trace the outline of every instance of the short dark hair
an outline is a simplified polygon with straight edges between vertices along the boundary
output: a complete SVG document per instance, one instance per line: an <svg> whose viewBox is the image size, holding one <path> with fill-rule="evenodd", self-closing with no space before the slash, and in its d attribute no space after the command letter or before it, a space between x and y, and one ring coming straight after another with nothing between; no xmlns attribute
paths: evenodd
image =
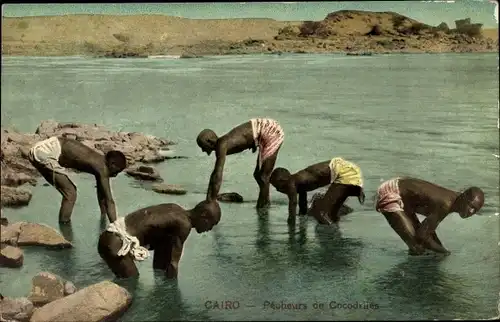
<svg viewBox="0 0 500 322"><path fill-rule="evenodd" d="M286 181L289 179L291 174L290 173L287 169L281 167L274 169L274 170L271 175L270 180L271 183L275 183L279 182Z"/></svg>
<svg viewBox="0 0 500 322"><path fill-rule="evenodd" d="M106 163L108 167L112 166L118 169L122 170L126 168L127 164L127 160L124 154L120 151L114 150L110 150L112 151L108 151L105 155Z"/></svg>

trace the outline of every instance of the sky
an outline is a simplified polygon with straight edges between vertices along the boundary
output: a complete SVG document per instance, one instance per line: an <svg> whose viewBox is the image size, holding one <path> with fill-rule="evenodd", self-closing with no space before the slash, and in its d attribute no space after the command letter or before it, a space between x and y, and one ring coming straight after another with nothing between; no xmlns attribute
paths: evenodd
<svg viewBox="0 0 500 322"><path fill-rule="evenodd" d="M495 18L495 4L490 0L423 1L355 1L293 2L238 2L158 3L82 4L2 4L2 17L36 16L78 14L111 14L115 15L132 14L157 14L197 19L250 18L269 18L277 20L322 20L328 13L344 9L379 11L393 11L431 25L437 25L444 21L452 28L456 19L469 18L475 23L483 23L485 28L494 28L499 26Z"/></svg>

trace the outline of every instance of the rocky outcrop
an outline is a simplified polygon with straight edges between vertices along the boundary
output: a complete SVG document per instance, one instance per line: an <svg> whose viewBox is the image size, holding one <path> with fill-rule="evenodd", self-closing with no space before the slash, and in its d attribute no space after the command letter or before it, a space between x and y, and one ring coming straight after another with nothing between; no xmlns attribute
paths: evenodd
<svg viewBox="0 0 500 322"><path fill-rule="evenodd" d="M72 294L76 293L76 288L72 282L65 280L59 276L48 272L42 272L33 277L31 291L28 297L12 298L4 297L0 293L0 322L25 322L29 321L32 315L39 307L51 302Z"/></svg>
<svg viewBox="0 0 500 322"><path fill-rule="evenodd" d="M34 143L52 136L64 136L78 140L84 144L104 154L110 150L118 150L124 153L130 166L138 162L161 162L168 158L168 146L175 143L165 139L133 132L112 132L97 124L61 123L52 120L42 121L34 133L21 133L16 130L1 128L1 183L2 189L1 202L4 207L16 207L28 205L31 198L31 191L17 187L27 183L35 186L40 175L27 159L29 149Z"/></svg>
<svg viewBox="0 0 500 322"><path fill-rule="evenodd" d="M67 240L57 231L48 225L28 222L19 222L5 226L1 226L1 231L0 242L13 246L43 246L59 248L69 248L73 245Z"/></svg>
<svg viewBox="0 0 500 322"><path fill-rule="evenodd" d="M59 276L48 272L42 272L33 277L32 282L32 288L28 298L35 306L42 306L53 301L64 297L72 294L76 292L76 288L72 282L65 280Z"/></svg>
<svg viewBox="0 0 500 322"><path fill-rule="evenodd" d="M16 298L12 298L0 296L0 320L3 321L27 322L31 316L34 310L34 306L26 297Z"/></svg>
<svg viewBox="0 0 500 322"><path fill-rule="evenodd" d="M24 261L24 253L20 248L4 244L0 244L0 267L18 268L22 266Z"/></svg>
<svg viewBox="0 0 500 322"><path fill-rule="evenodd" d="M185 189L178 185L162 183L156 183L152 185L152 190L158 193L167 194L179 195L183 195L187 193Z"/></svg>
<svg viewBox="0 0 500 322"><path fill-rule="evenodd" d="M152 181L163 181L160 174L159 174L158 170L151 166L147 166L140 165L136 166L133 166L125 170L125 173L130 176L134 178L139 180Z"/></svg>
<svg viewBox="0 0 500 322"><path fill-rule="evenodd" d="M239 194L235 192L231 192L229 193L222 193L217 196L217 200L221 202L239 203L243 203L244 202L243 197Z"/></svg>
<svg viewBox="0 0 500 322"><path fill-rule="evenodd" d="M32 198L32 194L29 190L25 189L6 186L0 186L0 203L2 207L12 207L12 208L25 206L29 204Z"/></svg>
<svg viewBox="0 0 500 322"><path fill-rule="evenodd" d="M102 126L96 124L60 123L51 120L47 121L43 121L37 129L35 133L39 135L43 138L62 135L72 137L80 141L84 144L101 152L105 153L111 150L118 150L124 153L127 158L128 166L140 161L145 157L151 156L173 144L171 141L150 135L146 135L135 132L113 132L106 129Z"/></svg>
<svg viewBox="0 0 500 322"><path fill-rule="evenodd" d="M43 306L35 311L30 320L32 322L80 321L93 322L108 321L115 320L125 312L131 304L132 298L131 294L125 289L109 281L104 281L84 288L71 295L58 299Z"/></svg>

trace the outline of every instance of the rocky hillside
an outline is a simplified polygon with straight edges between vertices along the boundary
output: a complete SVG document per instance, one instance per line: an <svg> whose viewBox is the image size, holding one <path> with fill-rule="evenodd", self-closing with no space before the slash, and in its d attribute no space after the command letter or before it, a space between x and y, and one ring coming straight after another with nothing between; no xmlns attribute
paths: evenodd
<svg viewBox="0 0 500 322"><path fill-rule="evenodd" d="M154 15L125 16L81 15L42 17L4 18L2 22L2 55L88 55L112 57L146 57L152 55L184 55L188 57L201 55L294 52L323 53L328 52L469 52L498 52L498 41L497 30L482 30L482 24L471 23L470 19L457 20L454 27L443 23L437 26L431 26L393 12L376 12L344 10L328 14L322 21L287 22L264 19L234 19L212 20L191 19Z"/></svg>

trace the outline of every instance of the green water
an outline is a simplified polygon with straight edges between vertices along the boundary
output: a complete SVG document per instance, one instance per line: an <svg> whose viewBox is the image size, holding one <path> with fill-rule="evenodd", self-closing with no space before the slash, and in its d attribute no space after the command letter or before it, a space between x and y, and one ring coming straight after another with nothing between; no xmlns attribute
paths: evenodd
<svg viewBox="0 0 500 322"><path fill-rule="evenodd" d="M415 176L457 190L476 184L486 192L486 202L479 216L464 220L454 213L444 220L436 232L452 254L444 259L433 256L409 258L404 244L369 201L362 207L354 198L347 202L356 212L342 219L339 230L318 226L311 220L299 220L294 231L286 225L286 198L272 188L271 196L273 205L267 216L258 216L253 208L258 190L252 176L256 156L248 152L227 158L221 192L237 191L250 203L221 205L223 214L220 224L211 232L199 236L195 231L187 240L177 283L153 275L151 258L138 264L141 275L137 281L118 281L134 294L134 302L122 321L187 320L323 320L491 318L497 314L499 284L499 161L491 154L498 154L498 56L493 54L444 55L406 55L359 57L308 55L221 57L196 60L102 60L78 58L2 58L1 115L2 126L15 126L18 130L33 132L41 120L52 118L68 122L101 123L113 130L138 131L165 137L178 142L175 152L190 158L167 161L157 167L167 182L182 185L190 192L184 196L159 195L141 188L131 179L122 174L112 181L112 186L119 213L124 215L138 208L162 202L174 202L190 208L203 199L215 158L201 154L195 143L197 133L208 126L221 134L252 117L270 117L280 121L286 136L276 165L295 171L313 163L341 156L356 162L364 172L368 201L381 181L400 175ZM73 281L80 287L114 277L97 254L96 243L100 231L99 214L92 177L83 174L76 177L79 193L73 216L74 249L53 251L25 247L25 265L20 269L1 269L0 291L3 295L20 296L28 292L32 276L42 270L51 271ZM27 220L46 223L56 228L60 196L40 178L29 207L3 210L10 221ZM232 301L236 309L206 308L207 301ZM329 303L356 304L362 308L330 308ZM300 309L276 309L282 302L300 305Z"/></svg>

